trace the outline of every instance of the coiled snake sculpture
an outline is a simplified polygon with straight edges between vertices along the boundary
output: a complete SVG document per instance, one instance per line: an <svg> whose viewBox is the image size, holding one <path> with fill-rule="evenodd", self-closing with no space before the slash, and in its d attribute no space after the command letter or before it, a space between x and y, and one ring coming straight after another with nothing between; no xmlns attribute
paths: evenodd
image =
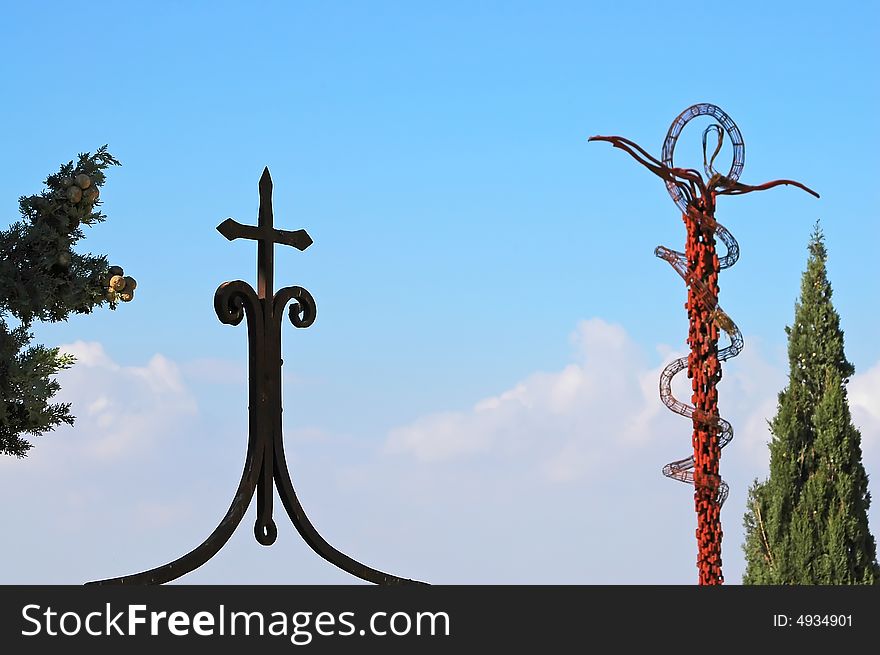
<svg viewBox="0 0 880 655"><path fill-rule="evenodd" d="M698 564L701 585L722 583L720 549L720 508L728 495L729 487L719 476L720 449L732 441L733 429L730 423L718 415L716 383L721 379L721 363L739 354L744 346L741 331L718 303L718 272L735 264L739 256L739 246L730 232L714 219L716 199L718 195L737 195L784 185L796 186L817 197L817 193L800 183L789 180L777 180L756 186L741 184L738 180L744 165L744 142L737 126L720 108L707 102L690 106L673 121L663 146L662 161L653 157L634 142L619 136L593 136L589 141L606 141L630 154L636 161L664 180L672 198L681 211L687 230L685 253L658 245L654 255L668 262L684 281L688 290L689 342L691 353L666 365L661 374L659 389L662 402L672 411L692 420L694 454L666 465L661 469L665 476L694 486L698 521L697 536L699 547ZM717 119L703 131L703 167L707 180L695 169L674 167L673 161L674 147L683 128L693 118L706 115ZM692 405L681 401L672 394L672 379L685 369L692 380ZM733 144L733 161L727 176L714 170L714 161L721 150L725 132ZM707 152L707 140L713 132L718 139L711 157ZM719 330L726 334L731 343L722 349L718 349ZM720 259L716 251L716 236L725 245L726 252Z"/></svg>

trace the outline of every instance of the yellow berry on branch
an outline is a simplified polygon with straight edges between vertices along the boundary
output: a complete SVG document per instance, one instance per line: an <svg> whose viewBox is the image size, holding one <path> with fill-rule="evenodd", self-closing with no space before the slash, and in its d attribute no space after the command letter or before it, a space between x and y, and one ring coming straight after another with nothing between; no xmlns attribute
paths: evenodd
<svg viewBox="0 0 880 655"><path fill-rule="evenodd" d="M119 275L115 275L110 278L109 284L110 288L114 291L122 291L126 287L126 281L124 277Z"/></svg>

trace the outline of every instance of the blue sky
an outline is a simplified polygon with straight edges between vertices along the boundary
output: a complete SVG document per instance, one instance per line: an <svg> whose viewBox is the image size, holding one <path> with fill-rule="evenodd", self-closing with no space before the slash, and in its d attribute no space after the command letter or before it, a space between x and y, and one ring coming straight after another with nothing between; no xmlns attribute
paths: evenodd
<svg viewBox="0 0 880 655"><path fill-rule="evenodd" d="M292 474L308 513L332 544L373 566L435 583L695 583L694 505L689 490L660 476L662 465L689 454L689 423L664 409L655 391L660 368L686 349L685 289L675 272L652 255L655 245L683 248L684 227L661 182L607 143L586 143L593 134L625 135L658 156L671 120L695 101L717 103L735 120L747 143L743 183L795 178L822 194L819 200L791 187L720 200L717 217L738 238L743 257L720 276L721 303L745 333L746 350L726 365L719 406L737 431L720 464L732 492L722 512L726 581L737 584L743 570L741 521L748 483L767 471L766 426L787 376L784 327L791 322L812 223L820 218L830 254L829 273L856 376L849 391L872 482L880 472L880 349L875 336L878 225L877 6L872 3L746 2L729 7L634 2L362 3L91 3L73 9L62 3L10 6L0 30L5 94L0 129L8 163L0 180L2 220L17 220L17 197L35 192L59 164L105 143L124 165L110 171L101 197L108 221L90 230L80 249L106 254L140 282L134 303L37 329L37 340L77 353L81 363L60 379L78 424L40 439L28 461L0 460L0 486L10 499L33 495L31 503L4 503L2 519L16 534L0 546L6 583L75 583L139 571L170 561L200 543L222 516L238 481L246 438L246 332L219 323L211 307L215 287L227 280L255 281L255 244L226 241L214 228L227 217L255 223L258 179L264 165L273 172L276 227L308 230L316 243L306 251L276 249L276 286L304 285L317 300L318 318L309 330L285 329L285 435ZM180 582L329 583L352 581L309 552L283 517L277 544L266 550L252 540L252 510L219 556ZM693 124L681 138L675 161L699 161L699 129ZM880 513L873 507L871 529L880 534Z"/></svg>

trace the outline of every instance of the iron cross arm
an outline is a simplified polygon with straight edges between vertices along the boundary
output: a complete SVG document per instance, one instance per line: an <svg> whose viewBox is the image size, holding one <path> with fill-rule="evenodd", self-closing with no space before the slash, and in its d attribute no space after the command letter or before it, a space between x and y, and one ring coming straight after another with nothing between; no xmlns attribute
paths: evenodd
<svg viewBox="0 0 880 655"><path fill-rule="evenodd" d="M259 209L257 226L249 226L241 224L231 218L224 220L217 228L220 233L229 240L240 238L256 240L258 245L257 268L257 290L260 299L271 299L274 294L273 287L274 279L274 245L278 243L292 246L302 251L314 242L305 230L287 231L275 229L273 224L272 193L273 186L268 167L265 167L259 182Z"/></svg>
<svg viewBox="0 0 880 655"><path fill-rule="evenodd" d="M287 231L275 229L273 223L272 196L273 185L269 169L265 167L259 182L259 195L260 199L258 219L258 226L246 226L229 217L216 228L227 240L233 240L238 238L253 239L263 244L270 246L275 243L292 246L303 251L314 242L306 230Z"/></svg>
<svg viewBox="0 0 880 655"><path fill-rule="evenodd" d="M260 240L291 246L303 251L314 242L305 229L301 229L294 231L279 230L272 227L267 228L260 226L249 226L239 223L232 218L228 218L217 226L217 230L229 241L240 238Z"/></svg>
<svg viewBox="0 0 880 655"><path fill-rule="evenodd" d="M228 218L217 226L217 230L230 241L239 238L262 240L295 247L302 252L314 242L305 229L301 229L294 231L279 230L271 227L267 228L260 226L249 226L239 223L232 218Z"/></svg>

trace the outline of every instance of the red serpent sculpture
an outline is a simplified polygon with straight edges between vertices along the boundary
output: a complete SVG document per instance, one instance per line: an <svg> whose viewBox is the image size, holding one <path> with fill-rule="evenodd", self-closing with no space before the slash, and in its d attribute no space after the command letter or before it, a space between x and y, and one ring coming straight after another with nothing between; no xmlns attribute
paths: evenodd
<svg viewBox="0 0 880 655"><path fill-rule="evenodd" d="M733 427L718 414L716 386L721 377L721 362L740 354L744 346L741 331L718 303L718 272L735 264L739 256L739 246L729 231L715 220L716 197L720 195L737 195L791 184L819 198L817 193L800 183L789 180L777 180L756 186L741 184L738 179L744 165L744 142L736 125L720 108L707 102L690 106L673 121L664 143L662 161L656 159L631 140L616 136L592 136L589 141L606 141L628 153L639 163L665 181L668 191L681 211L687 232L685 253L658 245L654 255L668 262L683 279L688 289L689 355L673 361L662 370L659 387L661 400L670 410L692 420L694 454L663 466L662 472L666 477L693 485L697 522L699 584L722 584L720 509L730 490L719 474L720 450L733 439ZM695 169L678 168L673 165L674 147L681 130L692 119L705 114L716 119L703 133L703 165L707 180ZM727 176L714 171L714 161L721 149L725 132L733 143L733 163ZM684 370L692 381L692 405L676 399L671 388L673 377ZM716 132L717 143L711 158L706 155L707 136ZM718 349L719 331L723 331L731 342L725 348ZM720 259L716 251L716 236L723 242L727 252Z"/></svg>

